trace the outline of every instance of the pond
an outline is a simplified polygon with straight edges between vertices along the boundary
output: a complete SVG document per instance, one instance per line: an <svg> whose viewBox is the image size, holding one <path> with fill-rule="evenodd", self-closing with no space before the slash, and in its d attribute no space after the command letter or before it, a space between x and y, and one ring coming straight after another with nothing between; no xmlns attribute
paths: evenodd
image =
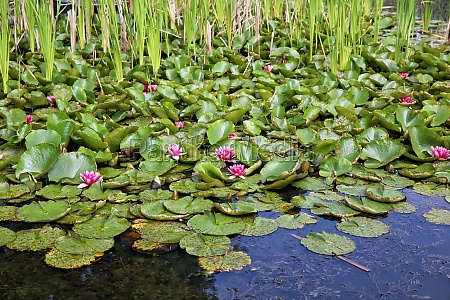
<svg viewBox="0 0 450 300"><path fill-rule="evenodd" d="M365 238L351 237L358 249L345 257L370 269L368 273L339 259L310 252L290 235L293 233L303 237L310 231L336 232L336 219L320 217L317 224L307 225L299 230L280 229L269 235L261 237L251 237L239 236L232 239L233 247L250 255L253 263L238 271L225 272L206 276L199 267L196 258L179 249L163 255L145 255L132 250L131 245L135 238L127 232L116 238L115 246L101 260L90 266L72 270L55 269L47 266L43 260L44 253L16 252L4 247L0 248L0 294L3 299L36 299L104 298L113 299L216 299L336 299L446 299L450 293L450 226L434 224L426 221L422 214L433 208L443 208L449 205L442 197L427 197L407 189L407 202L417 207L416 211L410 214L392 213L381 219L391 227L390 232L378 238ZM259 215L274 219L280 213L266 212Z"/></svg>

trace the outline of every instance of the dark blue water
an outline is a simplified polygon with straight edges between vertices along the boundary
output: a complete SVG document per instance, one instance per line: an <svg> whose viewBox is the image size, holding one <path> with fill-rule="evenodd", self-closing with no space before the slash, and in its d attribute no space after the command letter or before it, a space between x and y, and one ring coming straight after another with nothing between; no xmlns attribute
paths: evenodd
<svg viewBox="0 0 450 300"><path fill-rule="evenodd" d="M116 244L112 250L106 253L104 258L88 267L72 270L61 270L48 267L44 262L45 251L36 253L11 251L5 247L0 247L0 299L314 299L450 299L450 226L433 224L425 220L421 214L433 208L449 208L450 204L441 197L425 197L409 192L407 201L417 206L418 210L411 214L390 213L383 221L391 226L391 232L379 238L361 238L349 236L357 245L357 250L345 256L371 269L370 273L363 271L336 258L312 253L300 244L299 240L292 237L291 232L303 237L310 231L322 231L340 233L334 228L338 220L320 218L316 225L307 225L299 230L280 229L273 234L263 237L235 237L232 242L236 250L244 251L251 256L253 263L242 270L203 276L195 258L180 250L158 256L141 254L130 249L134 238L125 234L116 239ZM265 217L276 217L278 213L264 213Z"/></svg>

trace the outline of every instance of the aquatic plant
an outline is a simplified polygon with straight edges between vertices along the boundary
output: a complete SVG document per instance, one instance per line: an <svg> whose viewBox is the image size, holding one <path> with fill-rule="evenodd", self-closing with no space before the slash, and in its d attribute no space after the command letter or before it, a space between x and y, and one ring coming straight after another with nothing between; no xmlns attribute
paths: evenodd
<svg viewBox="0 0 450 300"><path fill-rule="evenodd" d="M80 173L80 177L83 182L79 186L78 184L78 188L82 188L90 186L97 182L102 180L101 174L99 172L89 171L85 171L84 173Z"/></svg>
<svg viewBox="0 0 450 300"><path fill-rule="evenodd" d="M215 155L217 158L226 162L234 162L235 160L235 154L234 150L227 146L223 147L220 147L215 151Z"/></svg>
<svg viewBox="0 0 450 300"><path fill-rule="evenodd" d="M447 149L441 146L437 146L435 147L431 147L430 155L434 157L438 158L438 160L446 160L448 159L450 155L450 151Z"/></svg>
<svg viewBox="0 0 450 300"><path fill-rule="evenodd" d="M180 156L183 155L182 150L182 148L177 144L173 144L168 147L169 156L175 160L179 160Z"/></svg>
<svg viewBox="0 0 450 300"><path fill-rule="evenodd" d="M30 115L26 115L26 122L27 124L31 124L33 119L34 118Z"/></svg>
<svg viewBox="0 0 450 300"><path fill-rule="evenodd" d="M231 175L229 178L229 179L233 179L237 177L244 179L245 179L244 175L246 171L245 166L241 164L235 164L229 167L228 168L228 169L231 174Z"/></svg>

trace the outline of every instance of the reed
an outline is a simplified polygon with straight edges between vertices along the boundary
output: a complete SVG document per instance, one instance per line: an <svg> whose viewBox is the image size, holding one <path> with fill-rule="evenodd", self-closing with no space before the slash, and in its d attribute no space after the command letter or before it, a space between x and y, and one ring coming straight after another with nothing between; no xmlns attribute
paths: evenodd
<svg viewBox="0 0 450 300"><path fill-rule="evenodd" d="M147 6L147 18L148 22L147 31L148 38L147 39L147 51L150 57L152 64L154 76L156 77L158 73L160 67L161 61L161 28L163 21L163 15L166 10L164 0L156 0Z"/></svg>
<svg viewBox="0 0 450 300"><path fill-rule="evenodd" d="M35 15L37 30L39 39L40 51L44 59L45 75L46 80L51 81L52 79L54 62L55 52L55 39L56 31L54 23L53 8L53 0L38 0L37 6L33 8Z"/></svg>
<svg viewBox="0 0 450 300"><path fill-rule="evenodd" d="M373 9L373 24L374 28L373 33L374 31L374 36L373 38L374 42L378 42L379 38L380 22L380 18L382 10L383 4L384 6L384 0L374 0Z"/></svg>
<svg viewBox="0 0 450 300"><path fill-rule="evenodd" d="M431 20L433 13L433 1L426 0L422 0L424 1L421 1L421 10L422 26L422 30L424 31L428 31Z"/></svg>
<svg viewBox="0 0 450 300"><path fill-rule="evenodd" d="M0 43L2 51L0 51L0 70L2 75L3 91L6 94L9 90L8 85L7 85L9 69L9 56L10 50L9 52L10 31L8 23L8 1L1 1L0 6L0 19L1 23L0 38Z"/></svg>
<svg viewBox="0 0 450 300"><path fill-rule="evenodd" d="M22 5L23 9L22 13L24 12L27 32L28 36L30 51L35 53L36 49L36 36L35 32L36 28L36 20L35 7L36 3L33 4L33 1L22 0Z"/></svg>
<svg viewBox="0 0 450 300"><path fill-rule="evenodd" d="M137 46L137 54L139 58L139 64L142 65L144 64L145 41L147 36L147 8L148 2L144 0L135 0L132 2L133 8L134 23L135 37L135 42Z"/></svg>
<svg viewBox="0 0 450 300"><path fill-rule="evenodd" d="M415 0L397 0L396 6L397 24L397 29L395 51L394 57L396 61L400 61L402 58L409 57L409 49L410 39L412 34L414 30L416 11Z"/></svg>

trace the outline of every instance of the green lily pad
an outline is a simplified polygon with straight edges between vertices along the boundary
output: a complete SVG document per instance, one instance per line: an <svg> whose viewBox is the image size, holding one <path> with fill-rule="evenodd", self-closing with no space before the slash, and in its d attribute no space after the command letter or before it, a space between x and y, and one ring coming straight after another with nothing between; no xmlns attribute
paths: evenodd
<svg viewBox="0 0 450 300"><path fill-rule="evenodd" d="M222 256L206 257L202 257L198 260L201 267L206 270L211 272L215 272L237 270L241 270L245 266L251 264L251 259L246 253L237 251L232 251Z"/></svg>
<svg viewBox="0 0 450 300"><path fill-rule="evenodd" d="M23 230L16 232L16 239L6 245L8 248L19 251L38 251L49 248L53 247L55 240L61 236L66 235L64 231L58 228L53 228L47 225L42 228Z"/></svg>
<svg viewBox="0 0 450 300"><path fill-rule="evenodd" d="M328 186L323 178L307 177L305 178L295 182L291 185L297 188L305 190L318 191L327 189L330 186Z"/></svg>
<svg viewBox="0 0 450 300"><path fill-rule="evenodd" d="M0 227L0 246L3 246L14 241L16 238L16 233L13 231L9 229L4 227Z"/></svg>
<svg viewBox="0 0 450 300"><path fill-rule="evenodd" d="M129 221L124 218L120 218L114 215L110 216L105 216L97 215L83 223L73 225L73 231L79 235L83 237L91 238L106 239L120 234L127 230L131 225Z"/></svg>
<svg viewBox="0 0 450 300"><path fill-rule="evenodd" d="M146 202L141 205L141 213L147 218L154 220L176 220L188 217L190 215L188 214L176 214L171 212L165 208L164 204L165 200L156 200L158 201Z"/></svg>
<svg viewBox="0 0 450 300"><path fill-rule="evenodd" d="M324 162L324 163L320 165L319 170L319 175L323 177L336 176L338 176L349 173L352 169L352 164L346 158L333 156L329 158Z"/></svg>
<svg viewBox="0 0 450 300"><path fill-rule="evenodd" d="M389 225L377 220L365 217L355 216L357 217L344 218L340 223L336 224L336 228L342 232L356 236L363 237L378 237L384 234L389 233L390 229Z"/></svg>
<svg viewBox="0 0 450 300"><path fill-rule="evenodd" d="M253 206L247 202L237 202L235 203L214 203L214 207L221 212L230 215L236 216L249 214L257 212L257 209Z"/></svg>
<svg viewBox="0 0 450 300"><path fill-rule="evenodd" d="M67 253L54 249L52 249L46 254L45 259L46 264L53 267L64 269L70 269L79 268L84 266L89 265L97 261L102 257L103 257L103 253L99 253L84 255L76 255Z"/></svg>
<svg viewBox="0 0 450 300"><path fill-rule="evenodd" d="M178 243L184 237L192 233L187 226L183 223L179 222L167 221L159 221L147 220L138 224L133 224L133 229L137 230L140 234L142 238L152 242L167 243Z"/></svg>
<svg viewBox="0 0 450 300"><path fill-rule="evenodd" d="M147 202L161 200L169 200L173 199L173 192L166 190L159 189L157 190L146 190L142 192L138 195L138 200L140 201Z"/></svg>
<svg viewBox="0 0 450 300"><path fill-rule="evenodd" d="M56 250L67 254L78 255L92 255L100 252L104 252L112 248L114 244L114 239L112 238L102 239L81 237L77 235L72 234L63 236L57 239L54 244Z"/></svg>
<svg viewBox="0 0 450 300"><path fill-rule="evenodd" d="M398 202L392 204L393 208L393 210L399 213L403 213L407 214L415 212L417 209L415 206L409 203L405 202Z"/></svg>
<svg viewBox="0 0 450 300"><path fill-rule="evenodd" d="M311 210L311 212L317 215L328 215L336 217L348 217L357 215L361 213L360 211L352 209L345 204L344 203L335 201L331 202L319 201L321 202L315 202L310 210Z"/></svg>
<svg viewBox="0 0 450 300"><path fill-rule="evenodd" d="M183 179L178 181L177 181L170 184L169 189L172 191L177 191L178 193L189 194L193 193L198 191L197 186L197 184L191 179Z"/></svg>
<svg viewBox="0 0 450 300"><path fill-rule="evenodd" d="M397 141L388 140L387 138L383 140L371 141L362 150L360 158L366 161L365 162L364 165L369 168L377 168L385 165L394 160L398 158L405 152L405 148L402 144Z"/></svg>
<svg viewBox="0 0 450 300"><path fill-rule="evenodd" d="M411 186L413 186L415 182L412 180L398 175L392 174L384 177L383 176L382 183L384 184L391 187L396 188L405 188Z"/></svg>
<svg viewBox="0 0 450 300"><path fill-rule="evenodd" d="M367 187L366 192L367 197L371 199L379 202L392 203L402 201L406 199L406 194L393 189L382 186L379 186L375 187Z"/></svg>
<svg viewBox="0 0 450 300"><path fill-rule="evenodd" d="M75 186L65 185L63 186L59 184L55 185L48 185L36 192L36 195L43 197L47 199L51 199L55 200L67 198L71 198L79 195L79 194L83 191Z"/></svg>
<svg viewBox="0 0 450 300"><path fill-rule="evenodd" d="M449 210L437 209L433 209L428 212L423 214L423 215L428 221L433 223L438 224L450 225L450 212Z"/></svg>
<svg viewBox="0 0 450 300"><path fill-rule="evenodd" d="M229 245L231 241L228 237L224 236L215 236L205 235L198 233L194 233L186 236L181 239L180 243L180 247L185 250L189 254L201 257L208 257L215 256L224 255L233 248Z"/></svg>
<svg viewBox="0 0 450 300"><path fill-rule="evenodd" d="M214 204L211 200L204 199L200 197L195 198L188 196L189 197L184 197L177 200L173 200L165 201L164 204L165 208L171 212L177 214L193 214L202 213L207 210L211 210Z"/></svg>
<svg viewBox="0 0 450 300"><path fill-rule="evenodd" d="M314 224L318 222L318 220L314 217L306 213L300 212L296 214L287 214L279 216L276 220L277 224L278 222L279 227L290 229L298 229L303 228L305 224Z"/></svg>
<svg viewBox="0 0 450 300"><path fill-rule="evenodd" d="M217 120L211 125L207 131L207 136L209 141L211 145L215 144L219 141L227 138L229 134L233 132L234 130L234 126L232 122L224 120Z"/></svg>
<svg viewBox="0 0 450 300"><path fill-rule="evenodd" d="M13 206L0 206L0 221L18 221L17 217L16 216L16 212L18 208L19 207Z"/></svg>
<svg viewBox="0 0 450 300"><path fill-rule="evenodd" d="M355 243L350 239L346 237L337 234L322 232L310 232L306 237L301 240L301 244L305 246L309 250L316 253L327 255L344 255L353 252L356 248Z"/></svg>
<svg viewBox="0 0 450 300"><path fill-rule="evenodd" d="M30 188L27 185L23 184L16 185L10 184L6 182L1 182L0 185L0 200L7 200L17 198L26 194L30 192Z"/></svg>
<svg viewBox="0 0 450 300"><path fill-rule="evenodd" d="M297 207L306 209L310 209L314 207L314 203L318 202L322 202L322 199L310 195L304 196L306 195L302 195L298 196L294 196L291 200L291 203L295 205Z"/></svg>
<svg viewBox="0 0 450 300"><path fill-rule="evenodd" d="M243 231L246 227L245 223L243 223L241 218L237 217L230 216L220 213L213 214L208 211L201 215L197 215L191 218L187 223L190 228L200 233L205 234L217 236L223 236L228 235L237 234Z"/></svg>
<svg viewBox="0 0 450 300"><path fill-rule="evenodd" d="M431 147L440 146L444 146L441 137L433 130L422 125L418 125L416 126L412 126L409 130L409 134L411 142L412 147L416 155L420 158L426 158L430 157L429 150L430 152Z"/></svg>
<svg viewBox="0 0 450 300"><path fill-rule="evenodd" d="M393 207L389 204L371 200L367 198L363 197L360 200L358 197L354 196L349 196L351 197L345 197L344 200L347 205L353 209L359 211L370 214L376 214L374 215L384 214L388 213L392 208Z"/></svg>
<svg viewBox="0 0 450 300"><path fill-rule="evenodd" d="M147 254L155 254L157 255L166 253L174 250L178 248L178 244L170 243L162 243L149 241L145 239L138 239L133 243L132 248L136 251Z"/></svg>
<svg viewBox="0 0 450 300"><path fill-rule="evenodd" d="M70 212L71 208L69 203L66 201L54 201L50 200L48 201L41 201L35 202L35 201L30 204L20 207L17 211L17 219L28 222L50 222L61 218Z"/></svg>
<svg viewBox="0 0 450 300"><path fill-rule="evenodd" d="M262 177L261 179L262 183L269 181L273 181L278 178L278 180L283 179L289 176L297 162L297 160L290 156L289 158L273 160L269 161L260 171ZM287 176L283 176L284 173Z"/></svg>
<svg viewBox="0 0 450 300"><path fill-rule="evenodd" d="M278 229L278 224L276 220L261 217L257 217L249 224L245 224L247 225L245 229L241 234L241 235L250 236L264 236L270 234Z"/></svg>
<svg viewBox="0 0 450 300"><path fill-rule="evenodd" d="M413 186L413 189L416 193L421 194L427 196L450 196L450 190L447 186L443 185L439 185L435 183L418 183Z"/></svg>
<svg viewBox="0 0 450 300"><path fill-rule="evenodd" d="M427 178L435 174L436 171L432 163L425 163L415 168L410 168L400 169L398 173L406 177L416 179L420 179Z"/></svg>
<svg viewBox="0 0 450 300"><path fill-rule="evenodd" d="M51 144L57 146L59 146L61 142L61 135L57 132L53 130L49 130L39 129L40 130L35 130L31 132L27 135L25 139L25 143L28 150L34 146L45 143Z"/></svg>
<svg viewBox="0 0 450 300"><path fill-rule="evenodd" d="M26 174L29 174L35 178L39 178L46 174L52 167L56 162L60 153L59 148L54 145L46 143L44 143L32 147L24 152L21 156L17 164L15 174L17 178L22 179L26 178Z"/></svg>
<svg viewBox="0 0 450 300"><path fill-rule="evenodd" d="M56 162L50 170L48 174L50 181L58 182L62 180L67 183L78 184L82 182L80 174L86 171L96 171L96 164L94 158L90 156L80 153L73 153L63 153L58 156L58 160Z"/></svg>

